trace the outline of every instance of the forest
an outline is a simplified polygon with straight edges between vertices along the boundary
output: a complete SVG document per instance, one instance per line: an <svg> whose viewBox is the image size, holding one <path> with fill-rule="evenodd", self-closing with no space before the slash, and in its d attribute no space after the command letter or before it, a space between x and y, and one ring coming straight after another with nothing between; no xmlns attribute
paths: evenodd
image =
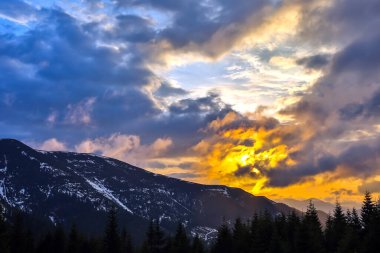
<svg viewBox="0 0 380 253"><path fill-rule="evenodd" d="M133 253L287 253L373 253L380 252L380 206L379 201L374 201L370 193L366 193L360 210L343 210L338 201L333 212L329 216L324 227L317 217L317 211L311 201L308 206L306 212L301 215L295 211L289 214L279 214L274 217L267 212L255 214L248 220L237 219L232 223L224 222L218 230L216 238L211 242L203 242L198 235L190 235L183 224L179 223L175 234L168 234L160 226L158 220L151 219L143 243L135 246L132 239L134 231L132 227L126 228L118 224L116 209L111 209L108 213L108 217L103 236L90 237L79 231L74 224L66 231L61 225L57 225L43 235L36 236L28 227L24 217L19 211L11 217L0 216L0 253Z"/></svg>

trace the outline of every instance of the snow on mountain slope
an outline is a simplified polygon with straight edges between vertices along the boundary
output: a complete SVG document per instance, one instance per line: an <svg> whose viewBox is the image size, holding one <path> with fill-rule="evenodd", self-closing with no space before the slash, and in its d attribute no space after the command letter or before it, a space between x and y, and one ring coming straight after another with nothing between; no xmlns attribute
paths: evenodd
<svg viewBox="0 0 380 253"><path fill-rule="evenodd" d="M118 207L120 216L124 218L127 223L139 225L151 219L159 219L163 227L169 230L174 229L177 222L184 222L192 233L199 233L206 238L211 238L217 227L225 220L232 220L238 217L249 218L256 212L260 212L266 209L274 215L280 212L289 212L293 209L283 205L279 208L277 204L266 198L254 196L240 189L214 185L203 185L188 182L155 174L114 159L88 154L83 154L67 152L49 152L35 150L18 141L9 139L1 139L0 144L0 199L11 207L20 209L29 213L36 213L56 223L66 224L75 222L91 229L93 219L104 217L105 211L114 206Z"/></svg>

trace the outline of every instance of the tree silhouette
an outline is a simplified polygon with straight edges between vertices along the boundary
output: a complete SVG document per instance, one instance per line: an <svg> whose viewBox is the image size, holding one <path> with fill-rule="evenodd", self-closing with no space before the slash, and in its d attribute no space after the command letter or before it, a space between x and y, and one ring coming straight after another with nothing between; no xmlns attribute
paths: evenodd
<svg viewBox="0 0 380 253"><path fill-rule="evenodd" d="M231 232L227 224L225 223L219 228L218 232L217 239L212 249L212 253L232 253L233 251L233 244Z"/></svg>
<svg viewBox="0 0 380 253"><path fill-rule="evenodd" d="M179 223L177 227L176 233L173 239L171 252L176 253L185 253L189 252L189 241L184 227L182 223Z"/></svg>
<svg viewBox="0 0 380 253"><path fill-rule="evenodd" d="M191 247L191 252L194 253L205 253L205 251L203 243L199 237L200 236L196 235L195 236L193 239Z"/></svg>
<svg viewBox="0 0 380 253"><path fill-rule="evenodd" d="M4 214L5 211L3 206L0 202L0 252L8 253L9 251L8 235L7 232L8 230L7 225L5 221Z"/></svg>
<svg viewBox="0 0 380 253"><path fill-rule="evenodd" d="M158 219L154 221L152 220L151 219L148 230L146 240L144 243L142 252L147 253L161 253L165 252L165 247L167 246L165 243L165 235L163 231L161 230Z"/></svg>
<svg viewBox="0 0 380 253"><path fill-rule="evenodd" d="M108 213L106 229L105 230L104 241L104 245L103 252L106 253L120 253L121 246L120 244L120 240L116 215L116 209L112 208Z"/></svg>
<svg viewBox="0 0 380 253"><path fill-rule="evenodd" d="M324 242L323 238L322 227L317 214L317 210L311 200L308 206L307 210L301 224L301 230L300 234L298 251L300 252L319 253L324 251Z"/></svg>
<svg viewBox="0 0 380 253"><path fill-rule="evenodd" d="M127 231L128 230L124 229L123 230L121 234L121 252L124 253L131 253L133 252L132 239L130 235Z"/></svg>

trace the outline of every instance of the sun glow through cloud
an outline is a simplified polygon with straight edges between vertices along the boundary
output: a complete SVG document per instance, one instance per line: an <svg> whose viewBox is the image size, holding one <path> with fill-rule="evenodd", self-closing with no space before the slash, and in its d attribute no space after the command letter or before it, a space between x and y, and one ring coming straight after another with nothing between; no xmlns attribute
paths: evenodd
<svg viewBox="0 0 380 253"><path fill-rule="evenodd" d="M19 139L40 148L92 152L111 156L143 167L151 171L187 180L209 184L224 184L276 199L287 198L319 198L334 202L336 197L351 203L359 201L363 190L367 188L380 193L379 181L380 169L380 93L379 6L376 0L359 1L353 0L293 0L273 1L269 0L207 1L121 1L50 1L40 0L20 1L4 0L0 5L0 130L4 136Z"/></svg>

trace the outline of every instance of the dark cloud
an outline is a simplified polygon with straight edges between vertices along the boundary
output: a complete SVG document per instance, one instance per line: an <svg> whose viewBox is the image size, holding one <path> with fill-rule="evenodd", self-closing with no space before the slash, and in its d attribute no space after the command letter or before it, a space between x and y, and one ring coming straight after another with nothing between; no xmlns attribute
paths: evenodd
<svg viewBox="0 0 380 253"><path fill-rule="evenodd" d="M354 191L348 189L342 188L331 192L331 194L338 196L343 195L354 195Z"/></svg>
<svg viewBox="0 0 380 253"><path fill-rule="evenodd" d="M349 104L344 107L340 110L340 115L343 120L351 120L356 118L360 116L364 116L366 118L376 118L380 116L380 90L379 90L369 99L363 103L353 104Z"/></svg>
<svg viewBox="0 0 380 253"><path fill-rule="evenodd" d="M116 29L113 29L111 33L114 38L119 39L123 41L127 41L137 43L145 43L150 41L154 39L156 35L152 22L144 18L134 15L120 15L116 17L117 21Z"/></svg>
<svg viewBox="0 0 380 253"><path fill-rule="evenodd" d="M304 29L300 35L325 44L330 42L341 46L341 50L331 56L327 66L322 58L323 75L302 97L300 101L286 108L280 112L293 116L298 125L304 125L299 129L305 137L299 137L302 148L291 155L298 163L296 166L280 168L269 172L270 184L276 186L285 186L311 179L315 175L326 172L338 172L336 168L343 168L338 171L342 177L351 176L366 178L375 172L379 166L377 159L380 153L378 134L372 130L372 126L380 123L379 111L380 99L379 89L380 79L380 53L379 49L380 35L377 28L380 23L380 17L376 14L380 7L379 2L371 0L358 2L349 0L338 0L326 8L312 9L305 13L305 22L300 22ZM298 63L308 65L311 61L311 66L315 64L309 59L304 59ZM369 137L355 136L359 132L369 133Z"/></svg>
<svg viewBox="0 0 380 253"><path fill-rule="evenodd" d="M215 93L210 93L206 96L192 99L189 98L178 101L168 107L168 112L152 119L145 119L140 121L136 121L133 127L132 126L133 131L139 132L143 138L150 141L158 136L170 136L175 144L169 148L169 154L174 157L179 154L183 154L207 135L206 131L201 131L201 129L206 129L209 123L218 118L222 118L227 114L233 111L230 106L222 102L220 97Z"/></svg>
<svg viewBox="0 0 380 253"><path fill-rule="evenodd" d="M147 165L148 167L156 169L163 169L167 168L167 165L163 163L159 162L149 162Z"/></svg>
<svg viewBox="0 0 380 253"><path fill-rule="evenodd" d="M222 102L222 101L219 95L216 93L211 92L207 96L195 99L186 99L180 100L180 101L173 104L169 107L169 111L174 114L199 114L206 113L210 111L219 111L225 108L227 110L231 107Z"/></svg>
<svg viewBox="0 0 380 253"><path fill-rule="evenodd" d="M142 6L168 12L173 19L170 25L160 31L158 37L162 41L169 42L174 49L178 49L201 52L206 55L212 57L216 57L231 49L242 37L255 27L261 24L267 11L271 8L276 8L271 1L263 0L249 1L251 0L240 0L232 2L228 0L203 1L191 0L178 1L172 0L157 1L147 0L138 1L132 0L116 0L118 6L127 8L131 6Z"/></svg>
<svg viewBox="0 0 380 253"><path fill-rule="evenodd" d="M363 194L367 192L376 193L380 193L380 181L369 181L371 182L366 182L361 185L358 187L358 191Z"/></svg>
<svg viewBox="0 0 380 253"><path fill-rule="evenodd" d="M174 178L187 179L191 179L199 177L200 176L194 173L170 173L172 174L168 174L167 176L174 177Z"/></svg>
<svg viewBox="0 0 380 253"><path fill-rule="evenodd" d="M363 113L364 112L364 108L363 105L359 104L348 104L339 110L341 120L351 120L357 117Z"/></svg>
<svg viewBox="0 0 380 253"><path fill-rule="evenodd" d="M43 138L47 135L56 136L74 141L80 137L97 135L112 130L123 131L128 130L128 121L155 114L160 112L153 98L145 88L149 86L155 75L143 62L144 54L137 50L129 51L119 51L109 47L98 44L98 33L94 33L91 28L59 9L42 9L39 13L40 20L36 26L22 35L3 34L0 44L1 55L0 60L1 72L0 97L3 97L3 103L7 103L8 107L0 106L0 113L4 116L3 123L10 125L21 125L28 121L28 130L34 138ZM68 108L79 110L81 115L89 119L67 121ZM97 101L84 108L79 107L91 97ZM80 128L74 125L79 122L92 122L87 126Z"/></svg>
<svg viewBox="0 0 380 253"><path fill-rule="evenodd" d="M366 37L376 31L379 23L380 23L380 18L378 14L380 10L380 6L379 1L375 0L355 1L357 0L338 0L329 5L323 7L313 4L313 1L302 1L304 6L299 35L304 39L306 38L310 43L333 44L337 42L341 45L346 45L350 43L354 40Z"/></svg>
<svg viewBox="0 0 380 253"><path fill-rule="evenodd" d="M238 165L238 167L236 171L234 171L234 175L237 177L245 177L258 178L258 175L256 173L252 172L253 167L251 166L253 165L241 166Z"/></svg>
<svg viewBox="0 0 380 253"><path fill-rule="evenodd" d="M189 92L184 89L177 87L172 86L171 84L167 82L163 82L155 93L157 95L163 97L177 96L181 96L189 94Z"/></svg>
<svg viewBox="0 0 380 253"><path fill-rule="evenodd" d="M300 182L306 179L307 177L316 175L321 173L335 171L339 165L344 170L347 175L354 175L357 177L367 178L377 172L380 164L379 163L378 158L380 154L380 142L378 139L374 144L370 145L358 144L351 146L338 155L334 156L329 154L323 154L318 157L320 158L309 159L294 166L289 168L284 168L273 170L267 172L270 179L269 185L277 187L283 187Z"/></svg>
<svg viewBox="0 0 380 253"><path fill-rule="evenodd" d="M185 163L181 163L177 165L179 168L186 170L193 168L193 167L195 164L191 162L183 162Z"/></svg>
<svg viewBox="0 0 380 253"><path fill-rule="evenodd" d="M12 19L15 19L19 21L27 21L24 19L27 19L32 18L37 10L32 6L28 4L23 1L15 0L2 0L0 3L0 14Z"/></svg>
<svg viewBox="0 0 380 253"><path fill-rule="evenodd" d="M329 60L331 56L326 54L319 54L317 55L310 56L302 58L301 58L296 61L297 64L300 65L304 66L309 69L320 69L326 66L329 62Z"/></svg>
<svg viewBox="0 0 380 253"><path fill-rule="evenodd" d="M185 150L195 144L203 135L198 130L206 127L209 121L222 117L232 110L230 106L225 104L215 92L202 97L191 99L180 99L181 96L187 95L188 91L173 86L157 77L149 64L157 62L151 48L156 42L164 37L156 31L151 20L137 15L119 15L122 11L115 10L114 17L110 16L110 20L114 22L112 29L105 29L102 22L86 22L77 19L59 8L43 9L37 11L38 20L30 29L20 35L9 33L1 34L0 45L0 96L1 132L10 137L41 141L53 137L65 140L70 146L82 139L106 136L110 133L118 132L139 135L143 142L150 143L158 137L170 137L176 141L174 155ZM171 8L184 11L184 3L171 2L166 4L154 1L154 5L162 5L161 9ZM165 97L176 97L177 101L166 108ZM20 126L19 130L10 130L9 125ZM20 127L28 121L28 128ZM91 8L96 8L96 3L92 3ZM176 18L186 13L175 14Z"/></svg>
<svg viewBox="0 0 380 253"><path fill-rule="evenodd" d="M380 48L378 47L380 40L380 32L374 32L376 33L371 32L371 34L367 37L361 38L355 41L349 45L339 54L334 58L332 70L335 73L351 71L360 71L364 74L368 74L372 71L379 68L378 67L380 56Z"/></svg>

